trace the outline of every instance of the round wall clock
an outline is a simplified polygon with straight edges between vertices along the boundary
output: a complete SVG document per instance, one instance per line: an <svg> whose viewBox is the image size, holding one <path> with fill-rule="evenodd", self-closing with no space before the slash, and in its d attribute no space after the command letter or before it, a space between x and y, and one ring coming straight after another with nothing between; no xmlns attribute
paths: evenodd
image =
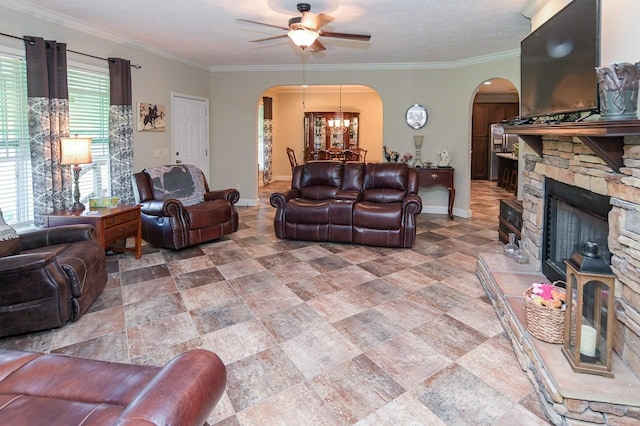
<svg viewBox="0 0 640 426"><path fill-rule="evenodd" d="M428 117L428 113L425 107L419 104L415 104L407 109L405 117L406 123L412 128L417 130L423 127L427 123Z"/></svg>

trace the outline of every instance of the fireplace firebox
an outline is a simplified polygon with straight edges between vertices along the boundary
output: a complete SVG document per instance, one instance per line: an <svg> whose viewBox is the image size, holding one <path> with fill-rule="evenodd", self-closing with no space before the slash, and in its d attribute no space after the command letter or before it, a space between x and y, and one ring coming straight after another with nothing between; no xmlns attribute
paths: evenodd
<svg viewBox="0 0 640 426"><path fill-rule="evenodd" d="M543 233L542 258L542 272L550 281L565 280L566 276L564 260L570 258L573 253L580 251L585 242L595 242L598 246L600 256L609 264L611 257L607 242L609 230L607 217L611 209L610 198L579 187L568 185L549 178L545 178L545 219Z"/></svg>

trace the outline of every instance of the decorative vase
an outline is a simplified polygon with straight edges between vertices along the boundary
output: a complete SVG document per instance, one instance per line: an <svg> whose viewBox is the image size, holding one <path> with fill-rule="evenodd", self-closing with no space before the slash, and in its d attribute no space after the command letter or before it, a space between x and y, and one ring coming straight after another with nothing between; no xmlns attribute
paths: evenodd
<svg viewBox="0 0 640 426"><path fill-rule="evenodd" d="M598 81L598 87L600 98L600 114L602 119L607 120L633 120L637 118L637 109L638 93L640 77L640 61L634 64L623 62L619 62L608 66L596 67L596 73Z"/></svg>
<svg viewBox="0 0 640 426"><path fill-rule="evenodd" d="M503 251L505 256L510 258L514 258L516 251L519 249L517 244L516 243L516 237L515 233L509 233L509 243L508 243L504 246Z"/></svg>
<svg viewBox="0 0 640 426"><path fill-rule="evenodd" d="M421 159L421 148L423 144L424 135L415 135L413 136L414 142L414 144L416 148L416 153L415 158L413 163L414 167L422 167L423 163Z"/></svg>

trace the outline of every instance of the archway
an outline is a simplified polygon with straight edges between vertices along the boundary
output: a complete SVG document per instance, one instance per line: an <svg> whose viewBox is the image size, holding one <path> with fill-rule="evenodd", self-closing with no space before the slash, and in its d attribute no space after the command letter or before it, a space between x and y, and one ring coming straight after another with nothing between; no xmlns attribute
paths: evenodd
<svg viewBox="0 0 640 426"><path fill-rule="evenodd" d="M494 78L485 81L478 86L473 103L471 145L471 171L470 175L472 180L491 180L496 178L492 174L492 165L494 153L494 143L491 132L491 125L519 115L519 95L516 87L508 80L501 78Z"/></svg>
<svg viewBox="0 0 640 426"><path fill-rule="evenodd" d="M338 111L341 107L344 112L359 112L358 131L358 142L360 147L367 150L366 162L382 161L383 130L383 117L382 100L378 93L370 87L361 85L311 85L303 89L300 85L291 86L276 86L265 91L258 100L259 103L264 95L273 98L272 181L289 180L291 176L291 168L286 151L286 147L293 148L299 164L303 162L306 147L304 119L305 113L323 111ZM262 185L262 172L258 176L259 185ZM257 150L260 142L257 136ZM258 122L258 130L262 126Z"/></svg>

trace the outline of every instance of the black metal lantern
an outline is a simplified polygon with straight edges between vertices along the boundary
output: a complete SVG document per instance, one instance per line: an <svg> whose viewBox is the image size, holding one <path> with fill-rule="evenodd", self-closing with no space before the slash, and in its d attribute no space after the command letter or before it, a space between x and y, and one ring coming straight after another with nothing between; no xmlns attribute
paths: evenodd
<svg viewBox="0 0 640 426"><path fill-rule="evenodd" d="M615 277L609 265L598 254L598 245L592 242L587 242L580 253L574 253L570 259L565 259L566 269L566 313L563 352L575 372L595 374L613 378L612 367L612 356L615 296L614 291Z"/></svg>

